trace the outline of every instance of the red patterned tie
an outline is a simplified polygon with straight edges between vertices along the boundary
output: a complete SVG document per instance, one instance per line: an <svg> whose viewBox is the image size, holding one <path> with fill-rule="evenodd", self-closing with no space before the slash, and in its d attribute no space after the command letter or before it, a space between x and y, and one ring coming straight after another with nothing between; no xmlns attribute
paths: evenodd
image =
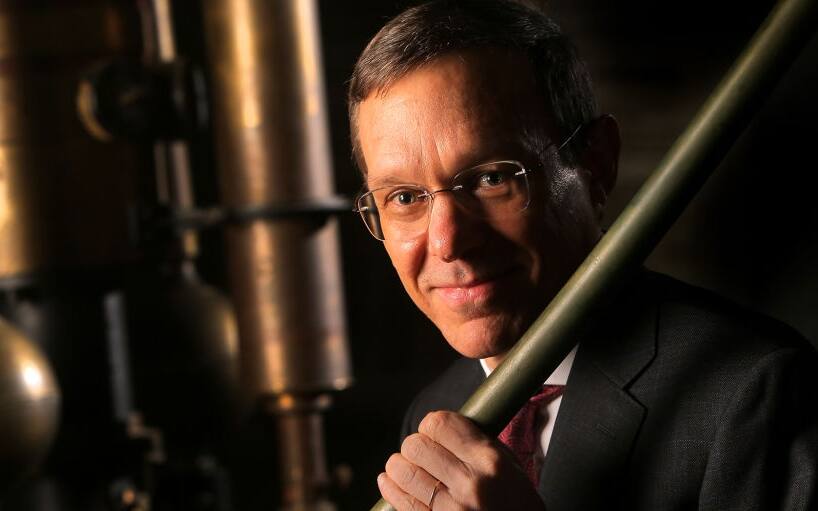
<svg viewBox="0 0 818 511"><path fill-rule="evenodd" d="M563 393L564 385L544 385L539 393L533 396L511 420L498 437L513 453L535 487L538 485L539 473L537 454L540 447L540 429L537 424L537 420L540 410Z"/></svg>

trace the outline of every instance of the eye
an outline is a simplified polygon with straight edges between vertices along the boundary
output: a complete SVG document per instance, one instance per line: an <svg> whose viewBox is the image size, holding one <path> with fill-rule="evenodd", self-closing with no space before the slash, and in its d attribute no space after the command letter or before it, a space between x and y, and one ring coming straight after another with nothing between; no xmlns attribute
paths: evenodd
<svg viewBox="0 0 818 511"><path fill-rule="evenodd" d="M386 207L390 207L394 206L405 207L411 206L421 201L425 195L423 191L421 190L406 188L399 188L391 191L386 197L384 202Z"/></svg>
<svg viewBox="0 0 818 511"><path fill-rule="evenodd" d="M394 199L396 202L402 205L408 205L413 203L417 201L417 197L415 193L408 191L404 191L397 194Z"/></svg>
<svg viewBox="0 0 818 511"><path fill-rule="evenodd" d="M488 187L488 188L500 186L506 183L510 178L507 172L497 170L483 173L478 176L477 185L480 187Z"/></svg>
<svg viewBox="0 0 818 511"><path fill-rule="evenodd" d="M480 200L494 200L508 198L519 191L521 166L509 161L499 161L481 165L463 173L461 177L464 190L474 197Z"/></svg>

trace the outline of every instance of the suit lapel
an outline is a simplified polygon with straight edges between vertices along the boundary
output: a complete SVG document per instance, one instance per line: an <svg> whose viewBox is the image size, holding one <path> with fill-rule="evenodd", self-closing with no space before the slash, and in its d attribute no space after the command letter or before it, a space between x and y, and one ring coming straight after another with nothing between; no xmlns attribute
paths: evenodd
<svg viewBox="0 0 818 511"><path fill-rule="evenodd" d="M645 414L645 408L627 393L627 386L649 365L655 354L655 308L648 307L642 319L615 331L609 328L605 333L607 339L591 337L582 341L569 377L541 474L539 489L549 510L594 509L615 508L617 496L622 492L619 483L625 472L630 453Z"/></svg>

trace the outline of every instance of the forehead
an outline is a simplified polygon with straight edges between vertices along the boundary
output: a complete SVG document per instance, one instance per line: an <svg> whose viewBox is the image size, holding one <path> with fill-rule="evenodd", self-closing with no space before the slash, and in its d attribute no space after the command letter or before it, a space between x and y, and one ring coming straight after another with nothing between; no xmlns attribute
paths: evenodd
<svg viewBox="0 0 818 511"><path fill-rule="evenodd" d="M465 167L493 158L521 158L524 147L524 134L536 125L547 131L548 121L543 103L536 91L534 75L528 60L524 56L504 51L483 51L451 53L409 73L384 90L371 95L359 105L357 121L358 138L367 169L370 185L384 179L423 181L442 180Z"/></svg>

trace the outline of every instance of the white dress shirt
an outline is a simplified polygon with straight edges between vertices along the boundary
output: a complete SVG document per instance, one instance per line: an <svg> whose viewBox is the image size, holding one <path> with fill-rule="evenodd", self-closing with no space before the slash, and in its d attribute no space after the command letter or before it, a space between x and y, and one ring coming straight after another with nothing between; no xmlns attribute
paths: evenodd
<svg viewBox="0 0 818 511"><path fill-rule="evenodd" d="M543 456L547 453L548 448L556 419L562 399L561 395L546 405L542 413L544 416L542 421L543 427L541 434L541 445ZM575 346L573 350L566 356L560 364L545 381L543 385L566 385L574 360L578 346ZM480 363L487 377L492 371L488 366L484 359L480 359Z"/></svg>

